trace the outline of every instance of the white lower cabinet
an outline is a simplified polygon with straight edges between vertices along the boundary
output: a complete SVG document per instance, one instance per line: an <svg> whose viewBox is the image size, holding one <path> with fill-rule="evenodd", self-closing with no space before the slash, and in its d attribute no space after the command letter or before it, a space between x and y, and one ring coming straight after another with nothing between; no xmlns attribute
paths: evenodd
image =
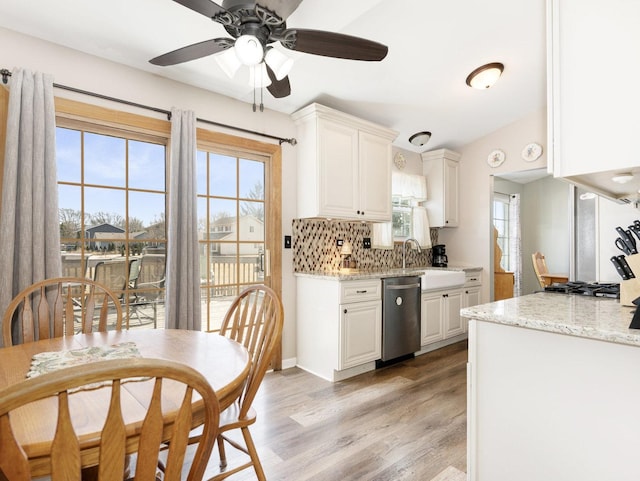
<svg viewBox="0 0 640 481"><path fill-rule="evenodd" d="M463 287L462 307L465 308L481 304L481 296L482 274L481 270L466 272L466 276L465 283ZM463 318L463 328L466 333L468 330L468 320Z"/></svg>
<svg viewBox="0 0 640 481"><path fill-rule="evenodd" d="M463 319L460 315L460 310L462 306L462 302L463 290L459 288L452 289L422 292L422 299L421 326L421 345L424 346L435 342L453 337L464 333Z"/></svg>
<svg viewBox="0 0 640 481"><path fill-rule="evenodd" d="M340 349L338 365L338 370L344 370L370 361L374 361L381 358L381 321L382 311L381 300L376 301L360 302L341 305L340 324Z"/></svg>
<svg viewBox="0 0 640 481"><path fill-rule="evenodd" d="M443 339L443 325L441 292L431 292L423 293L421 303L421 345L423 346Z"/></svg>
<svg viewBox="0 0 640 481"><path fill-rule="evenodd" d="M382 306L381 283L380 278L359 280L341 280L300 275L297 279L297 365L301 368L330 381L338 381L371 370L375 369L375 361L381 358L382 336Z"/></svg>

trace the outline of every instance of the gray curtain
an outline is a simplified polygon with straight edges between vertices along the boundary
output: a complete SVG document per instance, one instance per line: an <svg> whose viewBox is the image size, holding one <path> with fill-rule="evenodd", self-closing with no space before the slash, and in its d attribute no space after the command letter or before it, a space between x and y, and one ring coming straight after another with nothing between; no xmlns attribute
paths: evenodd
<svg viewBox="0 0 640 481"><path fill-rule="evenodd" d="M197 232L196 161L196 122L194 112L172 109L171 146L169 177L168 239L166 286L166 327L171 328L201 330L201 325L199 250Z"/></svg>
<svg viewBox="0 0 640 481"><path fill-rule="evenodd" d="M1 208L0 213L0 244L2 248L0 259L0 314L4 312L14 296L23 289L37 281L61 275L61 265L55 139L55 112L52 76L16 68L12 73L10 84Z"/></svg>

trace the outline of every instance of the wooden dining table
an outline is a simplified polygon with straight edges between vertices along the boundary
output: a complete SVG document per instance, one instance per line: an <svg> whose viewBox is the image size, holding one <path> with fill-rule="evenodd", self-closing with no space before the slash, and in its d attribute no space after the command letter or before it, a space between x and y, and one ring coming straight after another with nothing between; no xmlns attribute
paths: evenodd
<svg viewBox="0 0 640 481"><path fill-rule="evenodd" d="M44 353L74 353L90 347L134 346L140 357L166 359L187 364L203 374L215 390L222 411L227 408L239 397L248 374L250 362L248 351L241 345L223 336L217 334L175 329L139 329L75 335L38 341L0 349L0 404L2 400L2 389L10 385L24 381L32 366L33 355ZM15 411L12 417L12 428L29 459L33 477L49 475L49 453L56 425L55 405L42 404L38 407ZM95 389L75 393L72 407L72 420L80 441L83 467L96 466L98 457L97 442L104 420L104 412L95 407L101 403L108 403L107 389ZM145 382L130 382L122 386L131 395L122 397L123 415L128 428L137 430L146 412L146 407L140 401ZM201 404L199 397L194 400L193 426L201 424L202 416L198 409ZM180 393L176 392L175 398L179 399ZM54 400L49 398L41 403ZM169 393L169 406L172 401Z"/></svg>

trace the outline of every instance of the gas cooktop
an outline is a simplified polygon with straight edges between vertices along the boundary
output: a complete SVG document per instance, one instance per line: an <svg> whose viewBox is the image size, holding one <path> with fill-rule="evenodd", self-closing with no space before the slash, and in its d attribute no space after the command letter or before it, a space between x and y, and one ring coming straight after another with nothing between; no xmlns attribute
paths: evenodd
<svg viewBox="0 0 640 481"><path fill-rule="evenodd" d="M571 281L573 282L561 283L555 283L544 288L544 292L552 292L568 294L613 298L619 299L620 295L620 287L618 283L591 283L579 281Z"/></svg>

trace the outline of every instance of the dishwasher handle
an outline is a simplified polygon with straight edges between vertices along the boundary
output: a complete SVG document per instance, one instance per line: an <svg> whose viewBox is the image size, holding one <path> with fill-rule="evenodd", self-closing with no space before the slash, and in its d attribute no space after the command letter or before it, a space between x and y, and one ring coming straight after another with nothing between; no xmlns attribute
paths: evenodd
<svg viewBox="0 0 640 481"><path fill-rule="evenodd" d="M421 287L420 283L412 283L414 284L394 285L389 285L385 286L385 289L390 290L404 290L408 289L419 288Z"/></svg>

